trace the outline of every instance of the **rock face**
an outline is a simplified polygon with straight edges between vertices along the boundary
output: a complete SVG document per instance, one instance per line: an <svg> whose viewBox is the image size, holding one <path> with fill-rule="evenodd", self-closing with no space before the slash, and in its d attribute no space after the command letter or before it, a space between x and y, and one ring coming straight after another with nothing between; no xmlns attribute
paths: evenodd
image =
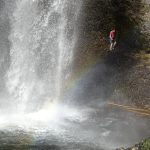
<svg viewBox="0 0 150 150"><path fill-rule="evenodd" d="M150 11L148 2L141 0L112 0L84 0L83 3L82 10L80 16L80 23L78 26L80 33L78 39L78 45L76 48L74 63L74 70L78 70L81 67L85 68L92 60L102 59L103 55L107 54L107 50L109 49L109 36L108 38L109 33L112 28L116 27L117 31L117 44L119 48L119 51L125 51L134 52L136 48L136 50L141 50L144 45L144 49L148 49L149 33L149 27L150 19L149 15Z"/></svg>
<svg viewBox="0 0 150 150"><path fill-rule="evenodd" d="M101 60L104 60L104 64L106 65L106 73L108 72L108 76L112 80L111 84L114 92L110 95L109 99L120 100L118 101L126 100L123 102L132 102L133 105L137 104L140 105L148 105L150 96L149 93L149 85L150 81L149 76L150 69L150 64L148 64L146 59L141 58L143 54L139 57L134 56L139 52L144 51L148 52L149 46L149 42L150 32L149 34L150 20L149 1L137 0L98 0L84 0L80 16L81 22L79 26L80 34L78 40L79 45L76 48L75 56L74 61L74 76L78 76L82 72L92 65L95 64ZM117 37L117 47L115 51L110 53L108 52L109 48L109 38L108 36L110 29L115 26L118 32ZM113 75L109 75L109 68L115 70ZM108 85L103 85L106 87ZM110 89L107 90L110 91Z"/></svg>
<svg viewBox="0 0 150 150"><path fill-rule="evenodd" d="M127 1L121 0L93 0L94 1L88 0L83 1L83 6L81 16L82 22L80 27L81 31L80 33L82 37L87 38L90 36L93 37L94 33L100 31L105 38L108 38L108 34L111 29L115 27L117 27L116 28L118 32L118 39L119 41L123 41L129 44L133 47L138 47L139 45L138 40L140 40L141 32L141 26L144 24L144 29L148 29L149 21L149 3L145 1L141 0L125 0ZM146 25L145 22L146 22L148 23Z"/></svg>
<svg viewBox="0 0 150 150"><path fill-rule="evenodd" d="M119 72L120 72L118 76L119 76L117 80L118 84L117 83L112 97L112 99L117 103L119 103L120 100L122 104L127 104L136 105L137 107L150 108L150 85L149 87L150 81L150 55L145 53L139 53L131 58L134 62L130 64L130 60L129 58L129 63L127 64L128 68L127 66L128 70L127 68L126 70L124 66L124 70L119 70Z"/></svg>

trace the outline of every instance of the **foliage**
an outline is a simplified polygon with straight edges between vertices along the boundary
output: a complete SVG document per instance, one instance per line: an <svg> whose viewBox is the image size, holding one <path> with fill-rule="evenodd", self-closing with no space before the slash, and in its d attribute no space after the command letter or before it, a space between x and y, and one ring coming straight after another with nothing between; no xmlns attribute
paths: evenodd
<svg viewBox="0 0 150 150"><path fill-rule="evenodd" d="M141 145L141 150L150 150L150 138L146 140L144 140L144 141Z"/></svg>

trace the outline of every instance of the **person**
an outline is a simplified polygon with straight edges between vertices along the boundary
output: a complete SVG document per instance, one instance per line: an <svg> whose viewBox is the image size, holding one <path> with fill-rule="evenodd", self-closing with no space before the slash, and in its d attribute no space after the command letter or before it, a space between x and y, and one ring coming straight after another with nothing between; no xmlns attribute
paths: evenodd
<svg viewBox="0 0 150 150"><path fill-rule="evenodd" d="M109 35L110 41L110 51L114 50L114 49L116 45L116 30L114 29L112 31L111 30Z"/></svg>

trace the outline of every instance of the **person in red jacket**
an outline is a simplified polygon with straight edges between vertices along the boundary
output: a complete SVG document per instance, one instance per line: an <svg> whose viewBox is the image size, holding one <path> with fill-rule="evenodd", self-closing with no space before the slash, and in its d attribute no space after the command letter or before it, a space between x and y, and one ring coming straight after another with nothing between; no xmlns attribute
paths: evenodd
<svg viewBox="0 0 150 150"><path fill-rule="evenodd" d="M110 50L114 50L114 49L116 45L116 30L114 28L111 32L110 30L109 39L110 37Z"/></svg>

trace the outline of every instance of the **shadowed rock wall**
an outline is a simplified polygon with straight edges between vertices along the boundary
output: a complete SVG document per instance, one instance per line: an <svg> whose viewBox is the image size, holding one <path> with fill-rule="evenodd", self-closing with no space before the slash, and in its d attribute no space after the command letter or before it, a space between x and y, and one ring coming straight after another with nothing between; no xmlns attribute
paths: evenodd
<svg viewBox="0 0 150 150"><path fill-rule="evenodd" d="M104 89L103 96L109 98L114 97L119 100L121 94L124 100L125 98L130 100L134 98L134 103L137 103L137 100L142 99L144 95L144 92L137 93L136 88L132 87L129 82L125 82L130 78L130 82L132 79L137 87L138 85L140 90L143 86L146 91L150 89L137 79L141 78L137 76L138 72L143 68L138 68L131 69L135 66L141 65L143 66L145 65L140 63L140 59L134 56L136 53L144 50L145 51L149 49L149 25L150 21L149 16L149 5L146 1L140 0L92 0L85 0L83 3L82 10L80 16L80 23L78 27L80 32L77 50L75 54L75 60L74 70L75 76L79 76L87 68L96 63L102 61L105 65L105 76L103 80L108 82L96 82L96 86L102 87L97 89ZM108 53L109 47L109 39L108 35L113 26L117 29L117 47L114 52ZM95 83L96 79L92 78L93 82L89 84L89 89L96 90L91 86ZM116 96L117 90L121 90L118 97ZM98 80L103 77L101 75L97 75ZM144 100L144 104L147 104L146 100ZM98 67L100 72L101 68L102 67ZM111 75L110 70L113 70ZM146 76L148 77L148 71ZM146 99L148 96L146 94ZM100 97L100 93L98 97Z"/></svg>

